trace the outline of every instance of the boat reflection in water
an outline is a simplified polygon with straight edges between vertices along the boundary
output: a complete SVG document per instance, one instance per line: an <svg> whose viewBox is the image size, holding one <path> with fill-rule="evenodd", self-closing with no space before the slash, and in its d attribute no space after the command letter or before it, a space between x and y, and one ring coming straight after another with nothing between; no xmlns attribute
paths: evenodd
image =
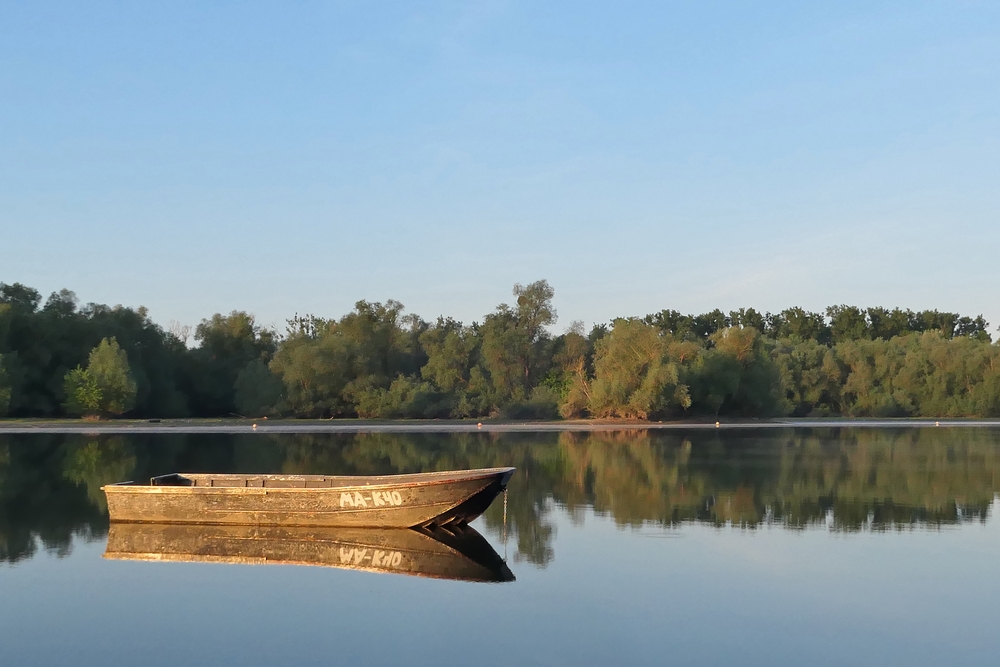
<svg viewBox="0 0 1000 667"><path fill-rule="evenodd" d="M313 565L366 571L478 582L507 582L515 579L510 569L485 538L470 527L400 529L291 527L269 526L131 523L111 523L104 558L124 560Z"/></svg>

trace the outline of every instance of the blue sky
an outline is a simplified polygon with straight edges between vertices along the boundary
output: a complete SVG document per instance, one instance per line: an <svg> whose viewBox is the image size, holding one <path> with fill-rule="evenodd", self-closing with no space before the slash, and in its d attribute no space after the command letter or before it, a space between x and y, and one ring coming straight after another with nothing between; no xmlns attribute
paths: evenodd
<svg viewBox="0 0 1000 667"><path fill-rule="evenodd" d="M242 308L279 327L295 312L339 317L359 299L397 299L429 320L444 313L472 322L509 297L512 284L546 278L555 287L560 331L574 319L589 323L672 308L691 313L748 306L771 311L795 305L817 310L834 303L956 310L1000 323L1000 215L1000 3L992 2L576 2L326 2L0 3L0 281L28 283L46 293L68 286L84 301L146 305L156 321L193 324L215 312Z"/></svg>

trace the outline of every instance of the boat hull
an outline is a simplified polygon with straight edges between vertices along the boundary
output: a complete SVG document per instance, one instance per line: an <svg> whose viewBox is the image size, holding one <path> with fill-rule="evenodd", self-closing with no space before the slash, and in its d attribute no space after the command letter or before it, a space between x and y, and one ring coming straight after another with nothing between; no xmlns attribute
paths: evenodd
<svg viewBox="0 0 1000 667"><path fill-rule="evenodd" d="M304 526L399 527L463 525L479 516L505 488L514 468L498 468L455 472L369 477L335 477L311 475L225 475L181 474L154 478L151 485L119 484L104 487L111 521L129 522Z"/></svg>

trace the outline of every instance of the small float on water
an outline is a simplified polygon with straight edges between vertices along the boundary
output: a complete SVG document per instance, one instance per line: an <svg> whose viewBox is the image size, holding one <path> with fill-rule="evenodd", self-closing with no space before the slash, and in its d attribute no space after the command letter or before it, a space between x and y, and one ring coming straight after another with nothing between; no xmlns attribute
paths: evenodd
<svg viewBox="0 0 1000 667"><path fill-rule="evenodd" d="M509 582L515 579L505 562L479 533L467 526L406 529L340 528L325 527L130 523L111 523L104 558L118 560L247 564L280 564L307 565L477 582Z"/></svg>
<svg viewBox="0 0 1000 667"><path fill-rule="evenodd" d="M481 515L506 487L515 469L506 467L484 469L378 476L203 474L175 473L151 478L149 485L126 482L104 486L111 522L130 522L335 527L428 528L463 526Z"/></svg>

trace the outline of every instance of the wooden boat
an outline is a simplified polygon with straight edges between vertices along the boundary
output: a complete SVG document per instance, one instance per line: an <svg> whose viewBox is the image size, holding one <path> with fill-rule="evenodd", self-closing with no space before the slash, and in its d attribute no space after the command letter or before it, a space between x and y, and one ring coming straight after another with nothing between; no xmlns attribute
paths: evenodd
<svg viewBox="0 0 1000 667"><path fill-rule="evenodd" d="M149 486L128 482L104 486L110 518L114 521L169 523L377 527L432 527L464 525L478 517L506 487L515 468L486 469L380 476L200 474L172 474L151 478Z"/></svg>
<svg viewBox="0 0 1000 667"><path fill-rule="evenodd" d="M119 560L201 562L240 564L284 564L309 565L436 578L483 582L513 582L514 576L504 561L480 534L468 526L439 527L431 529L316 528L312 527L184 524L111 523L104 558Z"/></svg>

